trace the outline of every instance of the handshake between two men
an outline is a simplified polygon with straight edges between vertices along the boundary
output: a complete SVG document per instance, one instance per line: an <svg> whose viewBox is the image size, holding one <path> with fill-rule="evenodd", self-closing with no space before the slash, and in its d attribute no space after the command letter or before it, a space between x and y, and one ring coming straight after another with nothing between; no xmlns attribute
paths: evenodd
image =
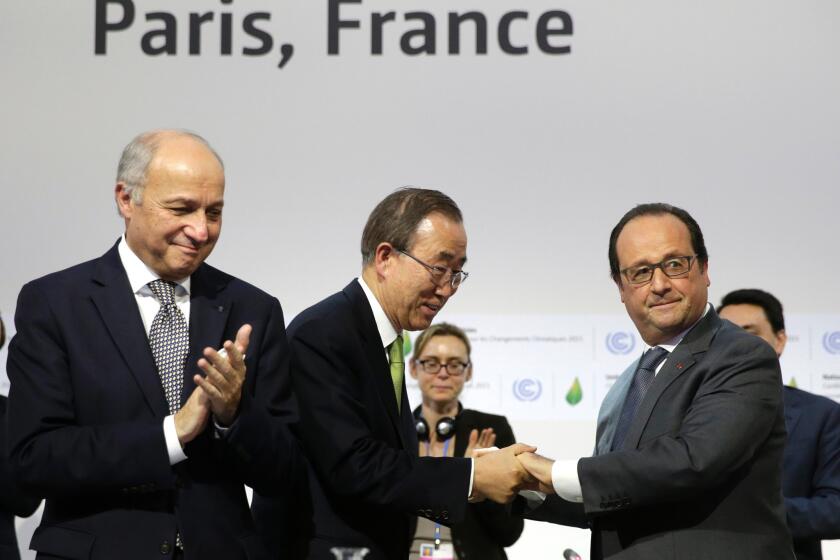
<svg viewBox="0 0 840 560"><path fill-rule="evenodd" d="M538 448L522 443L518 443L502 449L491 448L477 449L473 452L474 470L473 492L470 498L471 502L487 499L500 503L510 503L520 490L536 490L547 494L555 492L552 482L552 469L553 461L534 453Z"/></svg>

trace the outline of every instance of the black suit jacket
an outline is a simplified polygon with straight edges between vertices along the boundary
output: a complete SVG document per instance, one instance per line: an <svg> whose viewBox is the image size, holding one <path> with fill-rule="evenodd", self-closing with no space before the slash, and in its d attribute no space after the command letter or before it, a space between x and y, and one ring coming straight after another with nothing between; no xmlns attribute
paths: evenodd
<svg viewBox="0 0 840 560"><path fill-rule="evenodd" d="M15 516L26 517L34 513L40 503L40 499L23 493L14 478L9 466L6 450L6 415L7 401L6 397L0 396L0 559L7 560L19 560L19 554L15 528Z"/></svg>
<svg viewBox="0 0 840 560"><path fill-rule="evenodd" d="M469 504L462 521L451 526L453 544L458 557L463 559L506 560L505 547L511 546L519 539L524 527L524 522L520 517L511 516L508 507L488 500L479 503ZM463 408L455 419L457 437L455 441L454 456L461 457L465 455L470 432L474 429L492 428L496 436L496 446L502 448L517 443L506 417ZM413 413L419 414L419 406Z"/></svg>
<svg viewBox="0 0 840 560"><path fill-rule="evenodd" d="M254 326L246 358L247 372L238 418L225 437L218 437L210 422L204 433L184 448L189 459L170 467L162 426L168 408L134 295L115 246L102 257L25 284L19 296L16 313L17 334L11 342L7 367L11 383L8 420L10 460L22 484L47 500L42 521L30 542L41 558L130 559L166 558L172 555L176 530L182 535L186 558L255 559L267 555L256 535L243 488L243 482L270 493L279 493L296 450L284 422L290 414L287 346L279 301L254 287L205 264L192 275L189 326L190 349L185 370L182 404L195 388L192 378L203 347L218 347L246 322Z"/></svg>
<svg viewBox="0 0 840 560"><path fill-rule="evenodd" d="M794 540L794 549L798 560L821 560L821 539L840 539L840 404L828 398L790 387L783 387L785 418L788 433L787 444L784 455L783 488L788 523Z"/></svg>
<svg viewBox="0 0 840 560"><path fill-rule="evenodd" d="M583 526L589 520L593 531L591 558L621 560L658 558L686 560L730 557L769 560L793 559L790 535L786 526L781 491L781 465L785 436L779 364L773 350L762 340L721 319L711 309L671 353L639 407L621 450L580 460L577 467L585 503L575 505L553 496L531 514L535 518Z"/></svg>
<svg viewBox="0 0 840 560"><path fill-rule="evenodd" d="M404 558L409 548L411 516L417 514L448 524L462 519L466 508L470 473L470 461L463 458L418 458L418 444L411 412L404 386L398 412L388 362L370 305L360 285L354 280L344 289L301 313L289 326L289 339L292 350L292 377L300 412L299 435L310 463L308 478L310 503L300 511L311 515L304 535L308 540L306 555L311 558L332 559L331 547L364 547L370 549L368 560Z"/></svg>

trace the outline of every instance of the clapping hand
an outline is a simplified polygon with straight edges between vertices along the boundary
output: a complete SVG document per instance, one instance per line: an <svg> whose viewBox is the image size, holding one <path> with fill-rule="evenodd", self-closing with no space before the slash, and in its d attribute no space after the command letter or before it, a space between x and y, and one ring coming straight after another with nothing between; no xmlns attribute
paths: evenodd
<svg viewBox="0 0 840 560"><path fill-rule="evenodd" d="M235 419L240 400L246 372L246 368L244 360L249 343L252 327L246 323L237 331L235 343L228 340L223 345L226 356L209 347L204 349L204 357L198 361L198 365L207 376L195 375L193 380L206 394L209 400L210 408L219 423L225 426L231 425Z"/></svg>
<svg viewBox="0 0 840 560"><path fill-rule="evenodd" d="M474 450L488 448L495 446L496 434L492 428L485 428L479 433L478 429L473 429L470 433L467 447L463 456L469 458L474 457Z"/></svg>

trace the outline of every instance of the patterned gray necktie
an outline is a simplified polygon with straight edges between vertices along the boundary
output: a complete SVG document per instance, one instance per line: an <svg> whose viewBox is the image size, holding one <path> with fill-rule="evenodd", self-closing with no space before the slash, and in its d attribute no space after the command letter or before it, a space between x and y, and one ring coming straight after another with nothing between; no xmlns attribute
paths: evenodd
<svg viewBox="0 0 840 560"><path fill-rule="evenodd" d="M175 293L176 283L159 279L147 284L161 305L150 327L149 340L152 352L162 384L169 407L169 413L173 414L179 410L185 363L189 347L189 337L188 328L184 316L175 303Z"/></svg>
<svg viewBox="0 0 840 560"><path fill-rule="evenodd" d="M668 354L667 350L658 346L647 351L641 358L624 403L616 430L611 449L616 451L621 449L628 430L634 419L638 408L654 380L656 368Z"/></svg>

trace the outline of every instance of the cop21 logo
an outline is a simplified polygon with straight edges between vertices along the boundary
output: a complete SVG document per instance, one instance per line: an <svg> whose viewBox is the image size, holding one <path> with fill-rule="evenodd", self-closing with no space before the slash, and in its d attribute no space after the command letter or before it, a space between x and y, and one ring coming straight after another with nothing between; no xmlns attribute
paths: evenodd
<svg viewBox="0 0 840 560"><path fill-rule="evenodd" d="M608 351L613 354L620 355L625 355L630 353L635 347L635 337L632 333L624 331L615 331L607 334L606 339L606 346Z"/></svg>
<svg viewBox="0 0 840 560"><path fill-rule="evenodd" d="M828 353L836 355L840 353L840 331L829 331L824 334L823 339L823 346Z"/></svg>
<svg viewBox="0 0 840 560"><path fill-rule="evenodd" d="M515 381L513 385L513 393L516 398L521 401L530 402L535 401L540 398L542 391L542 384L538 379L528 378L523 378Z"/></svg>

